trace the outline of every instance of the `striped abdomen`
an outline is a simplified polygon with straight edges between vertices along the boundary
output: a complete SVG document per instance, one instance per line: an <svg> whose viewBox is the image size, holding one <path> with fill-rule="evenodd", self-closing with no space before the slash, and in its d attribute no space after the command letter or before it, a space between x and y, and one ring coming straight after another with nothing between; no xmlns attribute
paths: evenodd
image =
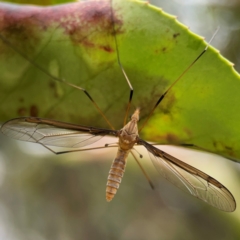
<svg viewBox="0 0 240 240"><path fill-rule="evenodd" d="M117 155L112 164L110 169L107 183L106 194L106 199L107 201L111 201L115 195L119 187L125 170L126 162L127 157L129 153L129 149L128 151L125 151L119 148L117 154Z"/></svg>

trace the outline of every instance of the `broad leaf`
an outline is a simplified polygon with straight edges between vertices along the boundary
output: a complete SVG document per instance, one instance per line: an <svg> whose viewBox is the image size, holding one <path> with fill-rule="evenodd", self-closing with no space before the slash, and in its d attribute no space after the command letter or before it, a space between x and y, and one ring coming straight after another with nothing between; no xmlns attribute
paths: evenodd
<svg viewBox="0 0 240 240"><path fill-rule="evenodd" d="M120 61L127 74L134 89L134 93L131 113L137 107L141 107L141 125L159 98L205 48L206 44L203 39L190 32L186 27L176 21L175 17L169 15L145 2L124 0L113 0L113 4L108 0L103 1L86 1L44 8L40 7L0 4L0 32L5 42L0 41L0 120L4 121L18 116L36 116L100 127L109 127L87 96L83 92L56 81L43 72L43 70L59 78L82 87L88 92L116 129L122 128L130 90L118 64L116 46L118 47ZM234 71L231 64L226 60L213 48L209 48L205 54L195 64L167 94L156 110L152 117L141 133L142 138L164 144L193 144L207 151L214 152L232 159L240 159L240 154L239 142L240 130L238 105L240 101L239 91L240 87L239 75ZM17 51L23 52L31 62L23 58ZM33 65L38 65L42 71Z"/></svg>

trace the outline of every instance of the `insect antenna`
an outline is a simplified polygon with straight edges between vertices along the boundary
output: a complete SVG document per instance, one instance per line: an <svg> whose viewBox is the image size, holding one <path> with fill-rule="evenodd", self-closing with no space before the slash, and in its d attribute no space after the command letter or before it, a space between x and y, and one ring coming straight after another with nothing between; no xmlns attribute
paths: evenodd
<svg viewBox="0 0 240 240"><path fill-rule="evenodd" d="M52 79L56 81L60 82L77 89L84 92L85 95L87 96L104 119L112 130L114 130L114 128L113 126L102 111L92 97L87 90L81 87L74 84L68 82L63 79L59 78L56 77L47 71L42 67L31 59L23 52L14 46L10 41L0 34L0 38L5 44L11 48L21 56L29 62L35 67L41 71Z"/></svg>
<svg viewBox="0 0 240 240"><path fill-rule="evenodd" d="M133 95L134 91L134 90L130 81L121 63L120 58L119 50L116 36L116 32L114 20L113 7L112 2L114 1L112 0L111 1L111 12L112 26L112 30L114 38L115 45L117 56L117 58L118 64L127 83L129 87L130 91L130 93L127 108L125 114L124 121L123 125L125 126L127 122L127 117L128 119L129 112L131 105Z"/></svg>
<svg viewBox="0 0 240 240"><path fill-rule="evenodd" d="M147 118L144 122L142 126L140 127L139 132L144 128L150 118L157 107L164 98L166 95L176 84L188 71L202 56L207 50L212 40L213 40L217 33L219 29L219 27L218 27L211 38L207 44L207 46L205 48L197 57L180 75L170 86L160 97L156 103L153 108L150 112Z"/></svg>

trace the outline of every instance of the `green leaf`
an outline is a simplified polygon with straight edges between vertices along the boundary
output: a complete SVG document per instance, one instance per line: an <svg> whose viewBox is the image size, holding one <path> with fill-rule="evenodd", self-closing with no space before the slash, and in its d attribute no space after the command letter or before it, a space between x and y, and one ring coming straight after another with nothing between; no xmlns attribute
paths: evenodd
<svg viewBox="0 0 240 240"><path fill-rule="evenodd" d="M64 5L43 8L4 4L0 4L0 11L2 16L0 22L0 32L6 42L0 41L0 120L4 121L16 117L30 115L101 127L109 127L85 93L56 81L37 68L34 64L55 76L73 84L80 86L88 92L116 129L120 129L123 125L123 121L129 97L130 90L118 64L115 37L119 51L119 57L122 65L134 89L134 94L130 113L137 107L141 107L141 116L140 127L160 97L206 47L206 43L198 36L192 33L172 16L167 14L145 2L124 0L114 0L112 6L110 1L86 1ZM239 142L240 130L238 105L240 101L239 91L240 87L239 75L234 71L232 64L222 57L215 48L210 47L207 51L197 62L166 95L141 133L143 139L164 144L193 144L202 149L222 155L232 159L240 159L240 153ZM17 51L24 53L31 62L23 58Z"/></svg>

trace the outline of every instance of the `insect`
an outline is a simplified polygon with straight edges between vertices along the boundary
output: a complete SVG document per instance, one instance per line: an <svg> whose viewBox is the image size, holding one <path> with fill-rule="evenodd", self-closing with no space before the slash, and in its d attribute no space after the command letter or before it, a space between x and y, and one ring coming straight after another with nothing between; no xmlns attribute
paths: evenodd
<svg viewBox="0 0 240 240"><path fill-rule="evenodd" d="M113 32L119 66L125 78L130 90L129 100L124 119L124 124L123 128L119 130L115 130L109 121L88 92L81 87L68 83L49 74L30 59L25 54L14 47L7 39L0 35L1 40L16 51L23 57L41 70L55 80L67 84L84 92L94 105L112 129L105 129L62 122L53 120L34 117L23 117L10 120L5 123L1 126L2 133L15 139L30 142L38 143L55 153L65 153L68 151L56 152L51 147L62 147L71 148L75 151L80 151L89 150L92 148L84 148L96 142L105 136L115 137L119 142L114 146L118 148L116 156L111 166L107 182L106 195L107 201L111 201L117 192L123 176L126 165L128 155L131 154L137 160L133 150L136 145L144 146L147 150L154 165L161 175L178 187L183 190L221 210L230 212L235 210L236 206L234 198L228 189L212 177L172 156L140 138L139 133L146 124L152 115L154 111L171 89L191 67L206 52L208 45L204 50L160 97L146 119L139 131L138 128L138 121L140 117L140 110L138 107L132 115L131 120L127 123L128 117L133 96L133 87L124 69L121 64L116 35L113 17L113 13L111 13L112 17ZM94 149L98 149L110 146L107 144ZM147 179L148 177L143 169L142 169Z"/></svg>

